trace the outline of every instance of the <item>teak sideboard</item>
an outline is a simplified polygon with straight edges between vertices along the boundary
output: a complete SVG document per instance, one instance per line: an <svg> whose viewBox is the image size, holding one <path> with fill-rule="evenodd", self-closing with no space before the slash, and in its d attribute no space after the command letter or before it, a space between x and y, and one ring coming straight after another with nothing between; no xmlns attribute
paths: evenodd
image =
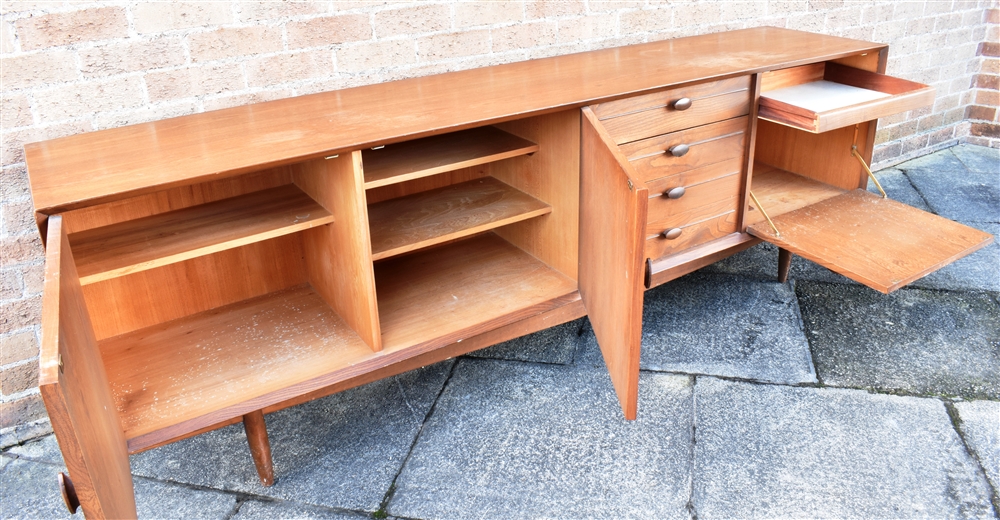
<svg viewBox="0 0 1000 520"><path fill-rule="evenodd" d="M990 243L992 236L865 191L877 118L932 104L932 88L885 75L886 45L775 28L755 28L528 61L310 95L72 136L25 146L37 222L46 244L40 388L71 478L60 476L68 505L81 504L88 518L136 516L128 455L242 420L263 483L273 480L264 414L589 315L626 419L636 417L643 291L766 240L779 246L779 278L795 253L886 293Z"/></svg>

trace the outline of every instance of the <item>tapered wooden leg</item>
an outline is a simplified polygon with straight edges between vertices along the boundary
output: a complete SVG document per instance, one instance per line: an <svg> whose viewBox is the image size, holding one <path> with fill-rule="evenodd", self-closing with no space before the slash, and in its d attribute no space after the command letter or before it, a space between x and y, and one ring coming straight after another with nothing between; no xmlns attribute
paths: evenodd
<svg viewBox="0 0 1000 520"><path fill-rule="evenodd" d="M265 421L262 411L258 410L243 416L243 422L250 449L261 483L265 486L271 486L274 482L274 477L272 457Z"/></svg>
<svg viewBox="0 0 1000 520"><path fill-rule="evenodd" d="M778 281L784 284L787 280L793 256L791 252L785 249L779 248L778 265Z"/></svg>

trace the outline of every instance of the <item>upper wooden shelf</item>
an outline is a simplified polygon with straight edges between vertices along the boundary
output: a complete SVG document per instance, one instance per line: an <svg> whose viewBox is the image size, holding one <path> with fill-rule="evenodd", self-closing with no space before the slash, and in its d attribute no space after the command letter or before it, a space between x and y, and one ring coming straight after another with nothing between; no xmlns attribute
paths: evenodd
<svg viewBox="0 0 1000 520"><path fill-rule="evenodd" d="M376 150L362 151L365 187L369 189L419 178L535 152L539 149L537 144L491 126L489 126L393 144Z"/></svg>
<svg viewBox="0 0 1000 520"><path fill-rule="evenodd" d="M446 242L549 213L553 210L550 206L492 177L484 177L469 181L373 204L368 208L373 260L379 260L436 244Z"/></svg>
<svg viewBox="0 0 1000 520"><path fill-rule="evenodd" d="M801 84L793 79L790 85L768 90L766 78L759 102L759 118L816 133L820 133L931 105L935 98L934 89L926 85L833 63L821 63L805 67L799 67ZM787 76L793 76L797 72L791 71Z"/></svg>
<svg viewBox="0 0 1000 520"><path fill-rule="evenodd" d="M291 184L275 188L71 234L69 239L81 281L84 285L162 266L327 224L333 221L333 216L296 186Z"/></svg>
<svg viewBox="0 0 1000 520"><path fill-rule="evenodd" d="M72 136L25 146L26 159L36 211L49 214L221 176L237 174L342 152L359 150L581 106L695 81L718 79L882 50L886 45L779 28L761 27L600 50L409 79L232 108Z"/></svg>

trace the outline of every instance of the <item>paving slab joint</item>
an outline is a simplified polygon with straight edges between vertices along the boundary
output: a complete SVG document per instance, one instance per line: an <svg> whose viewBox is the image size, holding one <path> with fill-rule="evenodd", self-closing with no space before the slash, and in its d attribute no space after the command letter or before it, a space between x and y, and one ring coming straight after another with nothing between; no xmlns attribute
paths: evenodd
<svg viewBox="0 0 1000 520"><path fill-rule="evenodd" d="M376 519L383 519L388 518L388 506L396 491L397 480L411 457L414 450L429 419L433 414L441 397L448 385L458 365L463 360L456 360L451 366L447 375L432 403L422 421L405 456L400 464L396 473L377 510L371 516Z"/></svg>
<svg viewBox="0 0 1000 520"><path fill-rule="evenodd" d="M954 405L953 401L942 399L943 403L952 425L962 443L963 446L970 458L976 462L978 471L982 479L986 482L991 494L991 501L995 514L1000 515L1000 492L987 477L984 461L980 459L976 451L970 445L962 426L963 422L957 409Z"/></svg>
<svg viewBox="0 0 1000 520"><path fill-rule="evenodd" d="M694 473L696 468L697 418L697 405L695 387L697 383L697 376L693 375L688 377L691 388L691 419L690 417L691 430L689 448L689 459L690 461L688 474L689 492L689 499L685 505L685 508L689 515L690 520L697 520L698 516L695 501Z"/></svg>

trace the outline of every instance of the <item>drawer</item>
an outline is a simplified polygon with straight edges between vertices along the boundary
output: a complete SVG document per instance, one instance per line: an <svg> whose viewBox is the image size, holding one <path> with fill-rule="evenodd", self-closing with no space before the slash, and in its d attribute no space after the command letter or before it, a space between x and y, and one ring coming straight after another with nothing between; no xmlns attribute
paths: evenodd
<svg viewBox="0 0 1000 520"><path fill-rule="evenodd" d="M616 143L621 144L679 130L748 114L751 100L749 76L713 82L691 85L597 105L595 110L602 124ZM677 104L686 99L689 103Z"/></svg>
<svg viewBox="0 0 1000 520"><path fill-rule="evenodd" d="M738 209L743 176L738 166L734 171L728 168L720 170L727 173L707 181L685 186L670 182L674 177L659 180L648 184L650 196L648 204L647 235L654 235L666 229L685 226L691 223L701 221L709 217ZM673 190L677 193L679 187L684 193L678 198L671 198L666 194Z"/></svg>
<svg viewBox="0 0 1000 520"><path fill-rule="evenodd" d="M931 105L935 98L934 89L926 85L838 64L826 62L770 72L764 75L758 113L760 118L813 133L820 133Z"/></svg>
<svg viewBox="0 0 1000 520"><path fill-rule="evenodd" d="M663 233L654 235L648 233L645 248L645 257L654 259L680 252L684 250L725 236L737 231L737 212L733 210L676 228L670 228L681 230L675 238L666 238Z"/></svg>
<svg viewBox="0 0 1000 520"><path fill-rule="evenodd" d="M672 175L722 161L744 157L747 139L748 117L740 117L667 134L622 145L620 149L629 160L640 180L646 181Z"/></svg>

